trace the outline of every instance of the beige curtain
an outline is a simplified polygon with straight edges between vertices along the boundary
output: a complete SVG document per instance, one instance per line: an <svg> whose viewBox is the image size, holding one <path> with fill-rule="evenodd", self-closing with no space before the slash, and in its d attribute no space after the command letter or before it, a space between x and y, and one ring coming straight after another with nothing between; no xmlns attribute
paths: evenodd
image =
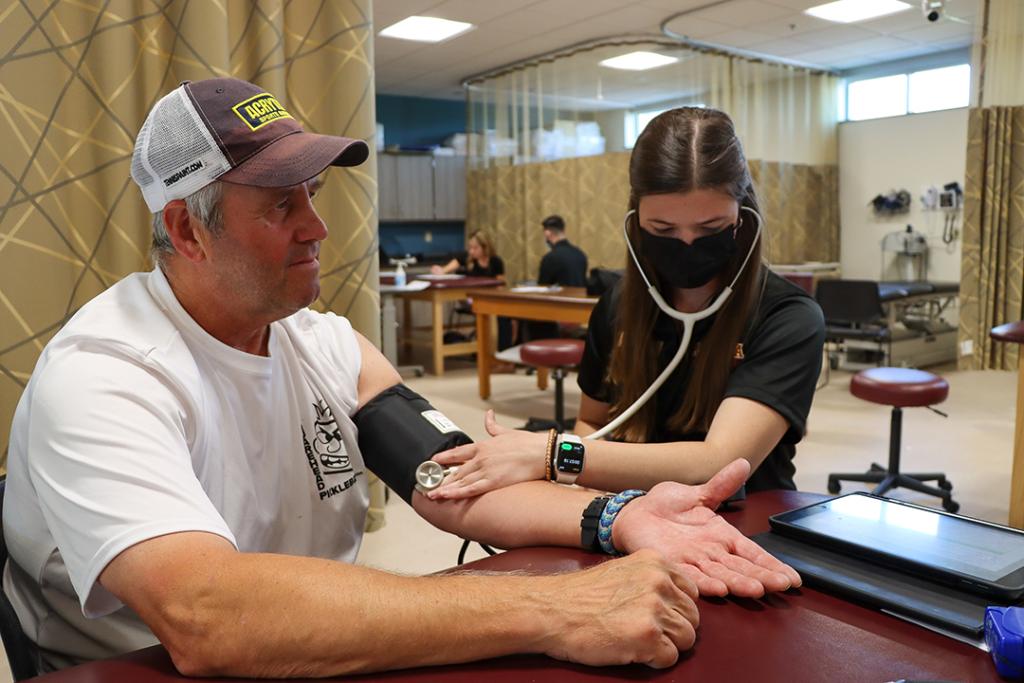
<svg viewBox="0 0 1024 683"><path fill-rule="evenodd" d="M586 252L591 267L622 268L625 264L625 246L621 231L628 194L628 151L521 165L471 169L467 175L467 230L482 229L489 233L505 263L511 281L536 278L540 260L546 251L539 226L544 217L556 213L566 220L568 237ZM838 176L836 167L753 161L750 165L766 222L771 229L766 232L766 258L773 263L837 260L839 251Z"/></svg>
<svg viewBox="0 0 1024 683"><path fill-rule="evenodd" d="M1017 369L1020 349L1017 345L992 342L988 334L993 326L1024 319L1024 268L1021 263L1024 256L1024 83L1019 75L1024 59L1024 4L1016 0L986 0L973 53L975 91L971 100L978 105L970 110L965 181L963 242L961 274L959 342L972 347L972 354L959 357L959 367L963 369Z"/></svg>
<svg viewBox="0 0 1024 683"><path fill-rule="evenodd" d="M973 354L960 357L961 369L1016 369L1019 345L993 342L988 335L993 326L1023 319L1022 286L1024 282L1024 135L1024 107L990 107L972 109L969 118L960 303L960 341L969 340L973 346Z"/></svg>
<svg viewBox="0 0 1024 683"><path fill-rule="evenodd" d="M134 138L152 103L183 80L228 75L254 81L284 100L290 112L309 130L337 133L373 140L375 127L371 11L371 0L140 2L136 0L79 0L75 2L8 3L0 11L0 115L5 133L0 152L0 440L5 463L12 413L44 344L80 306L130 272L148 268L149 214L128 173ZM376 171L373 153L363 167L328 172L326 189L318 205L332 232L322 251L323 292L315 307L345 313L359 330L375 341L379 336L376 260Z"/></svg>
<svg viewBox="0 0 1024 683"><path fill-rule="evenodd" d="M469 80L467 149L469 156L467 229L491 232L512 280L533 278L544 250L539 221L555 212L566 218L568 237L588 254L591 265L618 268L624 264L625 248L620 229L628 197L628 130L638 113L684 105L703 105L721 108L732 116L745 147L767 223L768 259L778 263L839 260L837 147L837 81L833 76L798 68L687 49L674 42L645 39L626 39L583 46ZM618 71L599 65L602 60L635 51L653 52L676 61L645 72Z"/></svg>

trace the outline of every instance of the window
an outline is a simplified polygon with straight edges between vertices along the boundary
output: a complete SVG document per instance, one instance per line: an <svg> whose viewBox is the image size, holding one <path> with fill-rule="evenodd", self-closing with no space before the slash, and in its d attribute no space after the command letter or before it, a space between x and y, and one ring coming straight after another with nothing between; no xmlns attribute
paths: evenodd
<svg viewBox="0 0 1024 683"><path fill-rule="evenodd" d="M970 64L962 64L953 66L924 70L876 78L857 80L848 83L846 90L846 119L853 121L934 111L968 106L970 98Z"/></svg>
<svg viewBox="0 0 1024 683"><path fill-rule="evenodd" d="M909 103L908 110L912 113L927 112L968 106L970 98L970 84L971 78L970 65L963 64L955 66L921 71L910 74L909 81Z"/></svg>
<svg viewBox="0 0 1024 683"><path fill-rule="evenodd" d="M856 81L848 85L848 119L854 121L884 117L903 115L907 113L907 74Z"/></svg>

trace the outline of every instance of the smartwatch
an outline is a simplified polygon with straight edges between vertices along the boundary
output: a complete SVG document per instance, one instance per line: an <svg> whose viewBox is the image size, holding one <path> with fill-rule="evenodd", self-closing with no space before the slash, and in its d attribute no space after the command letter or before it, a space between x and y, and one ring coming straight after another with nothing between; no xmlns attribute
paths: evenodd
<svg viewBox="0 0 1024 683"><path fill-rule="evenodd" d="M565 433L559 435L556 441L555 453L553 459L554 480L559 483L574 484L584 465L584 446L581 438L577 435Z"/></svg>

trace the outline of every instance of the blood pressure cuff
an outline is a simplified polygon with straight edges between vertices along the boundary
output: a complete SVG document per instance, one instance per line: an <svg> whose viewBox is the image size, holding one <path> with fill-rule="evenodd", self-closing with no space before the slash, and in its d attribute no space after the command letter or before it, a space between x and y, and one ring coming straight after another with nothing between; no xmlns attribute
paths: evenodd
<svg viewBox="0 0 1024 683"><path fill-rule="evenodd" d="M402 383L385 390L365 405L354 415L353 420L358 430L358 443L366 466L385 482L385 484L410 504L415 484L415 469L435 454L463 444L473 443L471 439L443 414L432 407L428 401Z"/></svg>

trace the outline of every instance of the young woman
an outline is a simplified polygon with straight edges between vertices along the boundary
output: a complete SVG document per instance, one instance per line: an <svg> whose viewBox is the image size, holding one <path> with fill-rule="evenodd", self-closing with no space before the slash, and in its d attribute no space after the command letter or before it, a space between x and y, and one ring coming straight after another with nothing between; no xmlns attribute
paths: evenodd
<svg viewBox="0 0 1024 683"><path fill-rule="evenodd" d="M463 260L453 259L443 266L436 265L431 268L432 274L443 274L456 273L477 277L492 277L504 279L504 265L502 259L495 254L492 246L485 233L477 231L470 235L467 244L467 255Z"/></svg>
<svg viewBox="0 0 1024 683"><path fill-rule="evenodd" d="M729 461L741 456L752 464L746 490L793 489L795 445L803 436L823 353L824 320L814 299L768 270L761 257L765 237L749 169L731 120L723 112L702 108L679 108L663 113L649 124L635 145L630 162L630 201L624 229L636 259L627 257L626 275L593 309L578 382L582 392L576 435L589 435L626 411L667 367L681 346L685 328L677 314L698 314L726 297L720 309L692 325L692 337L680 363L654 395L605 440L583 440L585 458L575 483L600 490L648 489L661 481L703 483ZM551 447L547 435L507 429L497 425L490 410L484 424L494 438L439 454L434 459L446 465L462 465L431 497L460 499L523 480L545 478ZM644 274L660 295L673 316L661 310L646 286Z"/></svg>

